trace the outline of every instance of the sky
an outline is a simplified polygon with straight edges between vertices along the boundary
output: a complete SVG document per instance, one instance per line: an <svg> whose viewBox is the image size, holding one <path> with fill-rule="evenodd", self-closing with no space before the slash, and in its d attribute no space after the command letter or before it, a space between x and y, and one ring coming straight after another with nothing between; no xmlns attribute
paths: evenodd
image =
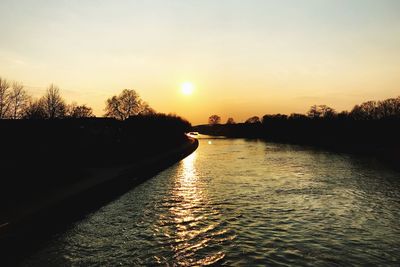
<svg viewBox="0 0 400 267"><path fill-rule="evenodd" d="M103 115L106 99L126 88L135 89L156 111L180 115L195 124L206 123L210 115L219 114L223 121L232 116L238 123L250 117L276 113L305 113L312 104L327 104L339 111L351 109L354 105L372 99L377 100L400 96L400 1L396 0L141 0L96 1L54 0L0 0L0 77L20 81L31 95L40 96L52 82L58 86L67 102L73 101L91 106L97 116ZM183 82L191 82L196 87L192 95L181 94L180 88Z"/></svg>

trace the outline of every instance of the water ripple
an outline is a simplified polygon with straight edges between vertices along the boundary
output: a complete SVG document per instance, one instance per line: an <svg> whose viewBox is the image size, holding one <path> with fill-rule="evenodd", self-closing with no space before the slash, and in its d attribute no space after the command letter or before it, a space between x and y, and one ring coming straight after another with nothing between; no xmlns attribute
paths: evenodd
<svg viewBox="0 0 400 267"><path fill-rule="evenodd" d="M202 139L199 150L178 164L143 184L79 222L67 232L55 237L49 244L22 264L26 266L113 266L117 265L138 266L192 266L215 265L240 266L259 265L292 266L398 265L400 258L400 183L398 174L376 164L371 164L355 157L306 149L302 147L241 140L218 139L209 144Z"/></svg>

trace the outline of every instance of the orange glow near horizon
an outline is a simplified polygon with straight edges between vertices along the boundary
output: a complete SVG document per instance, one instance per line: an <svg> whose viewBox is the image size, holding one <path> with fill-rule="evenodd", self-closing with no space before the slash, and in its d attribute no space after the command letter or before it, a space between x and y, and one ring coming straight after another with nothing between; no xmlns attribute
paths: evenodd
<svg viewBox="0 0 400 267"><path fill-rule="evenodd" d="M29 2L22 4L17 1L3 0L0 4L0 10L8 10L0 19L0 29L2 36L0 47L0 76L7 79L22 82L30 95L37 97L43 94L49 84L55 83L68 103L75 102L91 106L97 116L103 116L106 99L121 92L124 88L135 89L146 102L158 112L175 113L187 119L194 125L206 123L210 115L218 114L224 123L230 116L237 122L242 122L252 116L277 113L305 113L313 104L325 104L339 111L351 109L354 105L370 100L379 100L400 96L400 36L398 32L400 25L400 2L396 0L333 1L261 1L257 0L241 1L173 1L167 4L164 0L144 1L108 1L95 6L89 2L75 1L46 1L44 7Z"/></svg>

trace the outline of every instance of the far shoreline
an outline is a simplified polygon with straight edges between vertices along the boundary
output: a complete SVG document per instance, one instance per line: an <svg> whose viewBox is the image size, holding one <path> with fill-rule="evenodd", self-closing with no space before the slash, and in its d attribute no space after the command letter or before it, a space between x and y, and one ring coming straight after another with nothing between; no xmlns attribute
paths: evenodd
<svg viewBox="0 0 400 267"><path fill-rule="evenodd" d="M319 139L307 138L302 138L309 133L309 129L299 129L304 132L296 131L290 131L284 135L277 135L271 134L266 126L259 124L238 123L238 124L199 125L193 126L192 130L200 133L201 134L217 137L222 137L232 139L239 138L264 140L266 142L304 146L319 150L331 151L337 153L342 153L356 155L375 159L389 168L396 170L400 170L400 159L397 150L398 144L388 145L383 142L373 142L371 138L369 143L365 142L365 140L359 139L344 140L334 141L330 140L331 136L323 136Z"/></svg>

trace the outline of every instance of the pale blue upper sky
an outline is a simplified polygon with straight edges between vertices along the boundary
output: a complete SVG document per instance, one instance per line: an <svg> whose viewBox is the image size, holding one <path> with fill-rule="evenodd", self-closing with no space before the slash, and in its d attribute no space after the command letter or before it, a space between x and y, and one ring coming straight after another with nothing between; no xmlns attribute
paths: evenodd
<svg viewBox="0 0 400 267"><path fill-rule="evenodd" d="M49 83L54 82L61 88L69 102L73 100L93 106L98 115L102 114L105 98L125 88L135 88L157 111L178 113L195 123L205 122L210 113L220 114L224 119L231 115L239 121L251 116L279 112L285 113L305 112L310 105L324 103L339 109L350 109L356 103L371 99L400 96L400 0L247 0L208 0L76 1L36 1L2 0L0 4L0 76L13 80L22 81L33 94L41 94ZM193 96L182 96L179 92L179 83L190 80L197 86Z"/></svg>

